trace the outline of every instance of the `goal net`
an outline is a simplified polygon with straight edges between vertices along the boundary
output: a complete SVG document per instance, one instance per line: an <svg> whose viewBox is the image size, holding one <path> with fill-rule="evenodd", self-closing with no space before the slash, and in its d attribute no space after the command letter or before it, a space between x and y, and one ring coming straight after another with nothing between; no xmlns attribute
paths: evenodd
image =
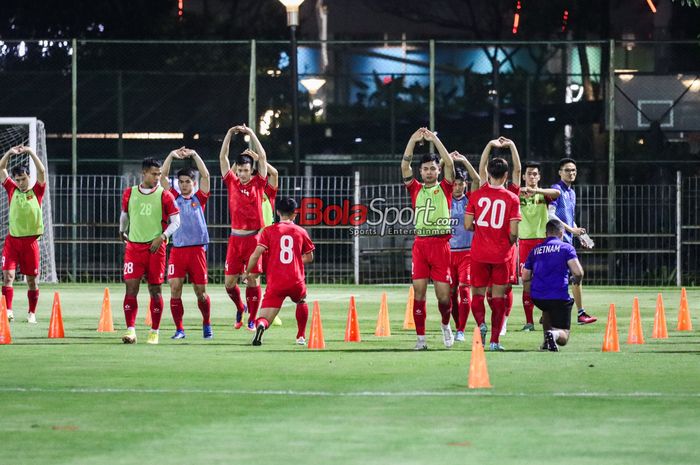
<svg viewBox="0 0 700 465"><path fill-rule="evenodd" d="M0 119L0 156L4 155L12 146L25 145L32 148L44 165L48 169L45 131L43 122L33 118L18 118L6 117ZM48 182L42 204L44 227L44 235L39 239L40 255L40 282L58 282L55 261L54 236L50 190L50 184ZM0 194L3 198L0 202L0 240L3 244L9 228L9 203L4 189L0 189ZM15 166L20 164L29 165L30 171L31 185L36 181L36 169L29 155L24 155L11 157L8 166L8 172ZM19 275L16 279L21 279Z"/></svg>

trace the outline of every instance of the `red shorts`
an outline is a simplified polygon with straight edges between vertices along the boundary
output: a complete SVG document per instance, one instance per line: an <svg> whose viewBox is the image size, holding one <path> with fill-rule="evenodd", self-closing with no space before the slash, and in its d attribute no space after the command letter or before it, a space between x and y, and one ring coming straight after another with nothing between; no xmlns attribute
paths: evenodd
<svg viewBox="0 0 700 465"><path fill-rule="evenodd" d="M166 263L166 245L164 241L156 253L150 253L150 243L135 243L127 241L125 250L123 276L124 280L139 279L146 275L148 284L162 284L164 280L165 267Z"/></svg>
<svg viewBox="0 0 700 465"><path fill-rule="evenodd" d="M274 289L266 286L266 288L260 309L269 308L275 308L280 309L286 297L289 297L293 302L297 303L306 297L307 290L304 280L291 287L286 289Z"/></svg>
<svg viewBox="0 0 700 465"><path fill-rule="evenodd" d="M35 276L39 275L40 256L38 240L37 236L19 237L13 237L8 235L5 240L4 246L2 252L2 270L7 271L16 269L18 265L22 274L29 276Z"/></svg>
<svg viewBox="0 0 700 465"><path fill-rule="evenodd" d="M509 275L510 267L508 262L497 264L486 263L482 262L472 261L471 266L471 285L476 288L487 287L491 285L506 285L509 281Z"/></svg>
<svg viewBox="0 0 700 465"><path fill-rule="evenodd" d="M537 246L543 243L546 240L544 239L519 239L519 275L522 276L522 270L525 263L530 252Z"/></svg>
<svg viewBox="0 0 700 465"><path fill-rule="evenodd" d="M239 275L244 273L248 264L248 261L255 250L257 246L259 235L258 233L245 236L229 235L225 266L225 275ZM262 271L262 265L260 259L255 266L250 272L260 274Z"/></svg>
<svg viewBox="0 0 700 465"><path fill-rule="evenodd" d="M450 255L449 236L436 236L420 237L416 236L412 250L412 279L414 280L431 278L434 282L443 282L451 284L450 267Z"/></svg>
<svg viewBox="0 0 700 465"><path fill-rule="evenodd" d="M460 284L470 285L471 258L471 254L470 250L463 250L461 251L455 251L451 252L450 274L451 274L453 285Z"/></svg>
<svg viewBox="0 0 700 465"><path fill-rule="evenodd" d="M173 247L170 252L168 268L168 279L189 277L190 282L193 284L204 285L208 283L206 253L206 246Z"/></svg>

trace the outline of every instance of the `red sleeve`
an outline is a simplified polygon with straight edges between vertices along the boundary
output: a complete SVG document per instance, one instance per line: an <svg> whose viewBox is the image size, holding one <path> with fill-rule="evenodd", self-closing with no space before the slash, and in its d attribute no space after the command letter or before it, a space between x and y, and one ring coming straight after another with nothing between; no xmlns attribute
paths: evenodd
<svg viewBox="0 0 700 465"><path fill-rule="evenodd" d="M442 178L444 179L440 182L440 186L448 200L449 201L453 191L454 184L450 182L445 178Z"/></svg>
<svg viewBox="0 0 700 465"><path fill-rule="evenodd" d="M36 197L39 204L40 206L42 203L46 188L46 183L41 184L43 183L36 182L32 189Z"/></svg>
<svg viewBox="0 0 700 465"><path fill-rule="evenodd" d="M302 254L306 254L311 252L315 250L315 246L311 240L306 230L303 230L303 231Z"/></svg>
<svg viewBox="0 0 700 465"><path fill-rule="evenodd" d="M124 212L128 212L128 206L131 193L132 189L131 188L127 188L124 192L122 198L122 211Z"/></svg>
<svg viewBox="0 0 700 465"><path fill-rule="evenodd" d="M230 188L235 182L238 178L232 170L230 170L224 175L223 180L225 185Z"/></svg>
<svg viewBox="0 0 700 465"><path fill-rule="evenodd" d="M200 191L202 190L196 190L198 191L194 194L200 202L203 208L204 208L210 197L211 193L212 192L207 192L207 193Z"/></svg>
<svg viewBox="0 0 700 465"><path fill-rule="evenodd" d="M17 188L17 185L12 178L8 176L3 183L3 185L8 195L8 199L11 201L14 192Z"/></svg>
<svg viewBox="0 0 700 465"><path fill-rule="evenodd" d="M166 191L167 192L163 192L162 199L162 204L164 216L171 216L179 213L179 209L176 204L174 198L170 192Z"/></svg>
<svg viewBox="0 0 700 465"><path fill-rule="evenodd" d="M264 247L266 250L269 249L270 239L270 233L271 229L272 228L268 227L264 229L263 230L258 240L258 245Z"/></svg>
<svg viewBox="0 0 700 465"><path fill-rule="evenodd" d="M415 203L417 196L419 192L422 187L422 184L418 182L414 177L408 184L404 184L409 193L411 198L412 206L415 207Z"/></svg>
<svg viewBox="0 0 700 465"><path fill-rule="evenodd" d="M168 192L174 197L172 198L177 198L177 197L179 194L175 188L171 186L168 190Z"/></svg>
<svg viewBox="0 0 700 465"><path fill-rule="evenodd" d="M275 200L277 192L278 192L278 188L271 186L269 182L265 185L264 192L272 203Z"/></svg>
<svg viewBox="0 0 700 465"><path fill-rule="evenodd" d="M467 206L466 205L465 213L472 214L470 215L475 215L475 208L476 200L478 200L478 195L473 195L478 191L474 191L468 199Z"/></svg>
<svg viewBox="0 0 700 465"><path fill-rule="evenodd" d="M514 182L509 182L507 191L508 190L518 196L520 195L521 190L520 186L513 183Z"/></svg>
<svg viewBox="0 0 700 465"><path fill-rule="evenodd" d="M514 195L513 195L510 200L511 208L510 220L521 220L520 205L520 203L519 198Z"/></svg>

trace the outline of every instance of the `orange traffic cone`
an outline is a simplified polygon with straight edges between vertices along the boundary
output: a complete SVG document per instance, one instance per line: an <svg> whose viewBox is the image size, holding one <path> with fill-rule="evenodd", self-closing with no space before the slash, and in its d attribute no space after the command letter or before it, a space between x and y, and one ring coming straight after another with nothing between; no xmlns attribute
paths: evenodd
<svg viewBox="0 0 700 465"><path fill-rule="evenodd" d="M383 293L382 295L379 313L375 330L375 336L380 337L387 337L391 336L390 324L388 307L387 300L387 294Z"/></svg>
<svg viewBox="0 0 700 465"><path fill-rule="evenodd" d="M60 302L59 293L55 292L53 301L51 317L50 321L48 334L48 338L64 338L64 331L62 319L61 305Z"/></svg>
<svg viewBox="0 0 700 465"><path fill-rule="evenodd" d="M602 350L604 352L619 352L620 350L617 327L615 305L610 303L610 306L607 323L605 331L604 340Z"/></svg>
<svg viewBox="0 0 700 465"><path fill-rule="evenodd" d="M690 316L687 298L686 289L683 287L681 291L681 298L679 311L678 315L677 330L680 331L692 331L692 324Z"/></svg>
<svg viewBox="0 0 700 465"><path fill-rule="evenodd" d="M145 314L146 312L145 319L145 324L147 328L151 328L152 326L152 321L150 309L151 308L147 309L146 308Z"/></svg>
<svg viewBox="0 0 700 465"><path fill-rule="evenodd" d="M310 333L308 343L308 349L314 349L321 350L325 348L325 342L324 338L319 305L318 301L314 301L314 304L312 314L312 319Z"/></svg>
<svg viewBox="0 0 700 465"><path fill-rule="evenodd" d="M630 326L628 335L627 344L643 344L645 343L643 335L640 312L639 307L639 302L637 297L634 297L633 302L633 308L631 317L630 322Z"/></svg>
<svg viewBox="0 0 700 465"><path fill-rule="evenodd" d="M361 338L359 324L356 309L355 298L351 295L348 314L345 335L345 342L361 342Z"/></svg>
<svg viewBox="0 0 700 465"><path fill-rule="evenodd" d="M481 335L478 327L475 327L473 332L471 357L468 381L468 386L471 389L486 388L491 388L484 351L481 339Z"/></svg>
<svg viewBox="0 0 700 465"><path fill-rule="evenodd" d="M664 307L663 301L661 292L657 297L656 309L655 314L654 324L652 334L652 338L661 339L668 338L667 326Z"/></svg>
<svg viewBox="0 0 700 465"><path fill-rule="evenodd" d="M99 332L114 332L113 318L111 308L110 296L109 289L105 287L103 299L101 314L97 330Z"/></svg>
<svg viewBox="0 0 700 465"><path fill-rule="evenodd" d="M8 321L7 310L7 306L4 294L0 299L0 345L12 343L10 325Z"/></svg>
<svg viewBox="0 0 700 465"><path fill-rule="evenodd" d="M408 300L406 306L405 315L403 325L403 330L408 330L415 329L415 324L413 316L414 289L412 285L409 289L409 293Z"/></svg>

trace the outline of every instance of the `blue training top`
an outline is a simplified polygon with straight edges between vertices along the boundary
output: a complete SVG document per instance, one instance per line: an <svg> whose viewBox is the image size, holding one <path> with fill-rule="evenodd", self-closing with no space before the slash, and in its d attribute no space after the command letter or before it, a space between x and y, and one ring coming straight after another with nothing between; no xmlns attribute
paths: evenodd
<svg viewBox="0 0 700 465"><path fill-rule="evenodd" d="M209 242L209 237L203 207L198 197L194 194L187 198L183 197L180 193L175 199L177 205L180 211L180 226L173 234L173 247L182 247L202 245L206 247Z"/></svg>
<svg viewBox="0 0 700 465"><path fill-rule="evenodd" d="M572 259L577 259L577 254L573 246L554 237L548 237L542 244L534 248L527 257L524 268L533 272L533 278L531 284L531 295L533 299L569 300L568 288L569 268L567 262Z"/></svg>
<svg viewBox="0 0 700 465"><path fill-rule="evenodd" d="M466 195L464 195L458 199L452 198L452 201L450 213L452 221L452 236L449 242L450 244L451 251L459 251L470 250L473 236L473 232L465 230L464 225L464 217L468 199Z"/></svg>
<svg viewBox="0 0 700 465"><path fill-rule="evenodd" d="M576 196L575 191L571 188L563 181L560 181L551 187L558 190L562 193L557 199L553 201L551 205L554 205L556 216L564 223L570 227L574 227L575 221L575 216ZM564 231L564 241L568 243L573 243L573 234L567 231Z"/></svg>

